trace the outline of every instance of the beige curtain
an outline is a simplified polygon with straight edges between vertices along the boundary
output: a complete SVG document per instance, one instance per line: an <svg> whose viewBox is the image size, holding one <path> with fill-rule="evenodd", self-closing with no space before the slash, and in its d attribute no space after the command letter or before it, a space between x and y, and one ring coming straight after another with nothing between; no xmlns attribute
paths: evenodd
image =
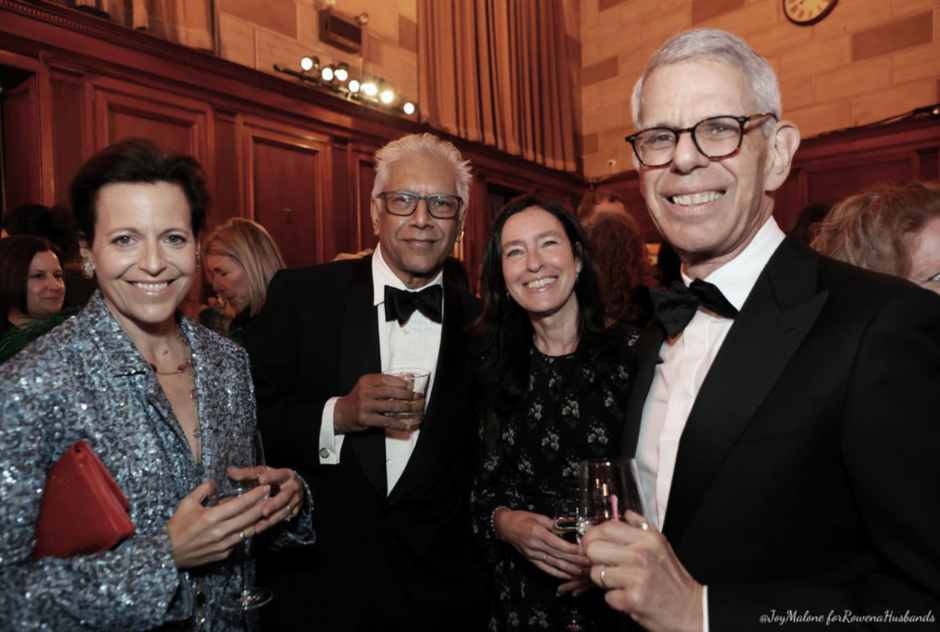
<svg viewBox="0 0 940 632"><path fill-rule="evenodd" d="M418 0L419 37L418 56L420 105L423 117L434 127L459 137L484 143L555 169L576 171L576 125L573 84L570 78L561 0Z"/></svg>

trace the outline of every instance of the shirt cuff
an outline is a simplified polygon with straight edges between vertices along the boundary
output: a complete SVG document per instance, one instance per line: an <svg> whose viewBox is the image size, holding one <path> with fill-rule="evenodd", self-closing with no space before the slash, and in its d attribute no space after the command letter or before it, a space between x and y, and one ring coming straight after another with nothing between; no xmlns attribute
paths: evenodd
<svg viewBox="0 0 940 632"><path fill-rule="evenodd" d="M334 432L333 415L336 402L341 398L338 397L332 397L325 403L321 417L318 454L320 465L334 465L339 464L340 458L340 452L344 441L345 435L336 436Z"/></svg>
<svg viewBox="0 0 940 632"><path fill-rule="evenodd" d="M702 600L703 622L703 632L709 632L708 600L707 585L703 585L702 590Z"/></svg>

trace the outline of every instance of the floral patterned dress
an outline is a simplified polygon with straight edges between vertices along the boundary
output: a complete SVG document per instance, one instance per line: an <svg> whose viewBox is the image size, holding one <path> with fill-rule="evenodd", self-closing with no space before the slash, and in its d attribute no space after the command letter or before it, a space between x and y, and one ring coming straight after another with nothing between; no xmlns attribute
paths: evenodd
<svg viewBox="0 0 940 632"><path fill-rule="evenodd" d="M636 364L635 349L637 334L631 332L619 346L619 362L608 375L598 379L591 367L575 365L575 355L548 357L532 346L530 350L530 379L528 392L522 404L515 411L502 415L495 426L482 415L481 427L486 451L472 497L475 530L486 541L495 594L489 630L549 630L562 619L572 597L556 596L557 587L563 582L541 571L509 544L498 539L490 526L492 513L499 506L529 511L553 517L559 489L577 484L579 460L619 456L625 415ZM604 601L600 590L592 590L577 599L578 610L596 623L598 630L614 629L616 617Z"/></svg>

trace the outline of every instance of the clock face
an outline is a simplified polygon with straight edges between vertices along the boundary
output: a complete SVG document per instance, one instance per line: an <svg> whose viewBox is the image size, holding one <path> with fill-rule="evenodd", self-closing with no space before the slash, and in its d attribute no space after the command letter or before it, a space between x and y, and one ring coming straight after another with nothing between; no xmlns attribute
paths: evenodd
<svg viewBox="0 0 940 632"><path fill-rule="evenodd" d="M807 25L815 23L824 18L833 8L836 4L837 0L783 0L783 6L786 16L793 22L800 25Z"/></svg>

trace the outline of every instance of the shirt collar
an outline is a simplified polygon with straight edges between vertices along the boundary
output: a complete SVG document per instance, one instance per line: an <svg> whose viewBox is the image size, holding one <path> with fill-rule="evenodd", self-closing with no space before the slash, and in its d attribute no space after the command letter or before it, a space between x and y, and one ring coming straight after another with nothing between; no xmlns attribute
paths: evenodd
<svg viewBox="0 0 940 632"><path fill-rule="evenodd" d="M731 304L740 310L754 286L759 276L777 248L785 240L785 235L771 215L744 250L733 259L708 275L707 281L718 287ZM692 280L682 270L683 283L688 286Z"/></svg>
<svg viewBox="0 0 940 632"><path fill-rule="evenodd" d="M408 291L417 291L433 285L442 285L443 277L443 269L438 273L436 277L424 286L413 290L406 287L403 281L394 274L385 261L379 243L376 247L372 259L373 293L373 304L377 306L385 303L385 286L390 286L397 289Z"/></svg>

